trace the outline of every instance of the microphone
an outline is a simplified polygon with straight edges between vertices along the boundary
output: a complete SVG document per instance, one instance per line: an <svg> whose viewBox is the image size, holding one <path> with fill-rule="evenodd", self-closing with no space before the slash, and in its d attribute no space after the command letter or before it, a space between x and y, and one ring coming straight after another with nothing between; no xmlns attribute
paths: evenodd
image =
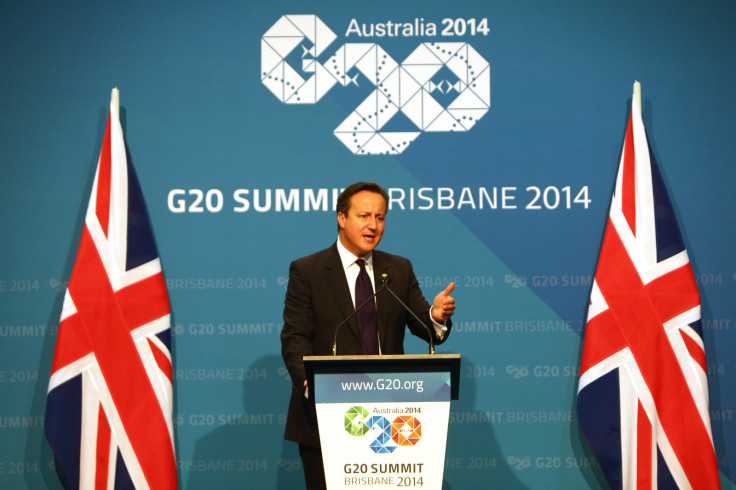
<svg viewBox="0 0 736 490"><path fill-rule="evenodd" d="M384 272L381 276L382 280L382 285L381 289L385 288L401 305L406 311L410 313L413 318L421 324L428 333L429 343L429 354L431 355L435 354L435 350L433 340L433 336L428 326L399 298L387 284L388 279L388 275Z"/></svg>
<svg viewBox="0 0 736 490"><path fill-rule="evenodd" d="M332 350L333 356L336 356L337 344L337 336L339 329L355 316L358 312L377 296L384 288L387 288L386 284L384 279L382 286L377 290L366 300L361 304L336 327L333 342ZM379 353L380 351L380 339L379 341Z"/></svg>

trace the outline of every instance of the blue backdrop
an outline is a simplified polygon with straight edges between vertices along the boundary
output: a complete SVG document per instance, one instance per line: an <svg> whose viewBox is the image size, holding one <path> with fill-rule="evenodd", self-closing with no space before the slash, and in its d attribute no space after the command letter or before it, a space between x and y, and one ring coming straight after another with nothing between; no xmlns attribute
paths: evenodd
<svg viewBox="0 0 736 490"><path fill-rule="evenodd" d="M635 79L642 82L644 122L674 204L701 291L714 439L723 488L734 488L736 455L736 268L733 190L736 185L736 29L736 2L444 1L302 2L3 2L0 6L0 216L0 487L60 488L43 434L45 395L63 296L74 259L103 134L111 87L120 87L123 129L147 202L169 289L174 325L176 447L182 488L298 488L302 470L295 446L281 441L290 386L280 355L281 314L289 261L330 245L336 238L333 193L356 180L375 180L391 190L392 203L381 249L410 257L428 298L455 280L458 306L452 337L439 350L463 354L461 398L452 405L444 488L600 488L606 485L577 424L574 405L587 301L608 210ZM262 81L263 70L281 56L301 77L310 78L309 58L335 71L343 67L327 61L346 43L370 44L385 56L375 59L410 66L421 43L465 43L480 84L488 74L490 109L483 97L469 103L467 129L426 127L398 154L360 155L349 135L346 145L333 133L374 89L369 68L345 67L355 83L330 86L313 101L285 102L293 75ZM335 36L326 47L322 30L312 53L300 49L273 53L262 47L264 37L287 14L315 15ZM447 63L432 81L441 87L432 96L446 108L457 95L455 65ZM385 129L404 132L418 112L391 117ZM427 346L411 339L406 350L423 354Z"/></svg>

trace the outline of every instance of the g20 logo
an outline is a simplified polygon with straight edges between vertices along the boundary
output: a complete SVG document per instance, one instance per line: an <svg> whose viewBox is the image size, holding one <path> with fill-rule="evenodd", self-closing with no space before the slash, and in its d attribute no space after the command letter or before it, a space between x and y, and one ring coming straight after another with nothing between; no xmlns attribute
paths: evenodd
<svg viewBox="0 0 736 490"><path fill-rule="evenodd" d="M378 436L370 444L371 449L377 453L391 453L399 447L413 446L417 444L421 438L421 423L415 416L398 416L392 421L381 415L371 415L366 409L360 406L352 406L344 415L344 428L351 436L360 437L367 435L374 428L378 428Z"/></svg>
<svg viewBox="0 0 736 490"><path fill-rule="evenodd" d="M355 154L400 154L423 132L469 131L490 108L490 65L472 46L464 42L422 43L399 64L376 43L344 43L324 64L316 60L336 38L336 34L315 15L284 15L261 38L261 75L263 84L282 102L288 104L315 104L338 83L345 86L351 83L357 84L358 71L376 87L347 117L333 132ZM386 130L386 125L401 112L413 130L403 131ZM286 60L301 45L301 71L309 75L306 79ZM440 92L444 98L458 93L446 107L431 94ZM310 48L301 43L309 40Z"/></svg>

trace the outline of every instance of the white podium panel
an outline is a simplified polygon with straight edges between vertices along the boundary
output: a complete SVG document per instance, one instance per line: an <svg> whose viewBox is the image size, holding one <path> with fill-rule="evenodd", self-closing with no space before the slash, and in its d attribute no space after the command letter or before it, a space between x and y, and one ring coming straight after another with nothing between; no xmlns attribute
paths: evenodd
<svg viewBox="0 0 736 490"><path fill-rule="evenodd" d="M328 490L355 488L381 489L414 488L441 490L442 485L452 385L452 374L446 366L409 365L393 363L390 359L384 362L361 364L359 359L350 367L338 362L340 368L315 369L313 383L327 486Z"/></svg>

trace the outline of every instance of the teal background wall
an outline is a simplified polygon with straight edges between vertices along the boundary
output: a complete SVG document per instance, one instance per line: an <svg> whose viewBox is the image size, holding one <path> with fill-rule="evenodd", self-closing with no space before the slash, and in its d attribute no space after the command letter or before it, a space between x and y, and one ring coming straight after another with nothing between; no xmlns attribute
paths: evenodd
<svg viewBox="0 0 736 490"><path fill-rule="evenodd" d="M439 351L463 354L461 398L452 405L444 488L606 488L596 462L578 427L574 410L577 375L589 291L605 223L635 80L642 81L644 122L674 204L701 291L713 432L723 488L734 488L736 456L736 232L733 209L736 180L736 2L467 1L345 2L304 0L273 2L0 2L0 441L0 487L60 489L43 431L45 394L65 285L71 271L102 138L111 88L120 88L123 128L148 206L169 289L174 326L176 444L181 488L299 488L302 473L295 445L281 440L290 386L280 355L281 314L289 261L330 245L336 238L333 210L276 209L276 190L329 194L357 180L377 180L394 196L381 249L411 257L426 296L432 297L454 279L458 306L453 333ZM314 14L335 32L336 39L317 59L323 63L344 43L376 43L399 63L423 42L468 42L491 66L491 107L467 132L423 132L401 155L354 155L332 132L374 88L362 74L348 87L337 85L315 104L284 104L261 83L261 38L285 14ZM362 24L421 22L438 26L435 35L361 36L347 30L352 19ZM453 28L486 19L489 31L442 36L443 19L451 19ZM504 188L513 201L481 208L479 194ZM184 190L185 212L169 199L174 189ZM427 347L411 338L406 350L422 354ZM242 213L236 196L247 196L250 208ZM300 49L287 60L301 71ZM434 94L445 106L453 95Z"/></svg>

